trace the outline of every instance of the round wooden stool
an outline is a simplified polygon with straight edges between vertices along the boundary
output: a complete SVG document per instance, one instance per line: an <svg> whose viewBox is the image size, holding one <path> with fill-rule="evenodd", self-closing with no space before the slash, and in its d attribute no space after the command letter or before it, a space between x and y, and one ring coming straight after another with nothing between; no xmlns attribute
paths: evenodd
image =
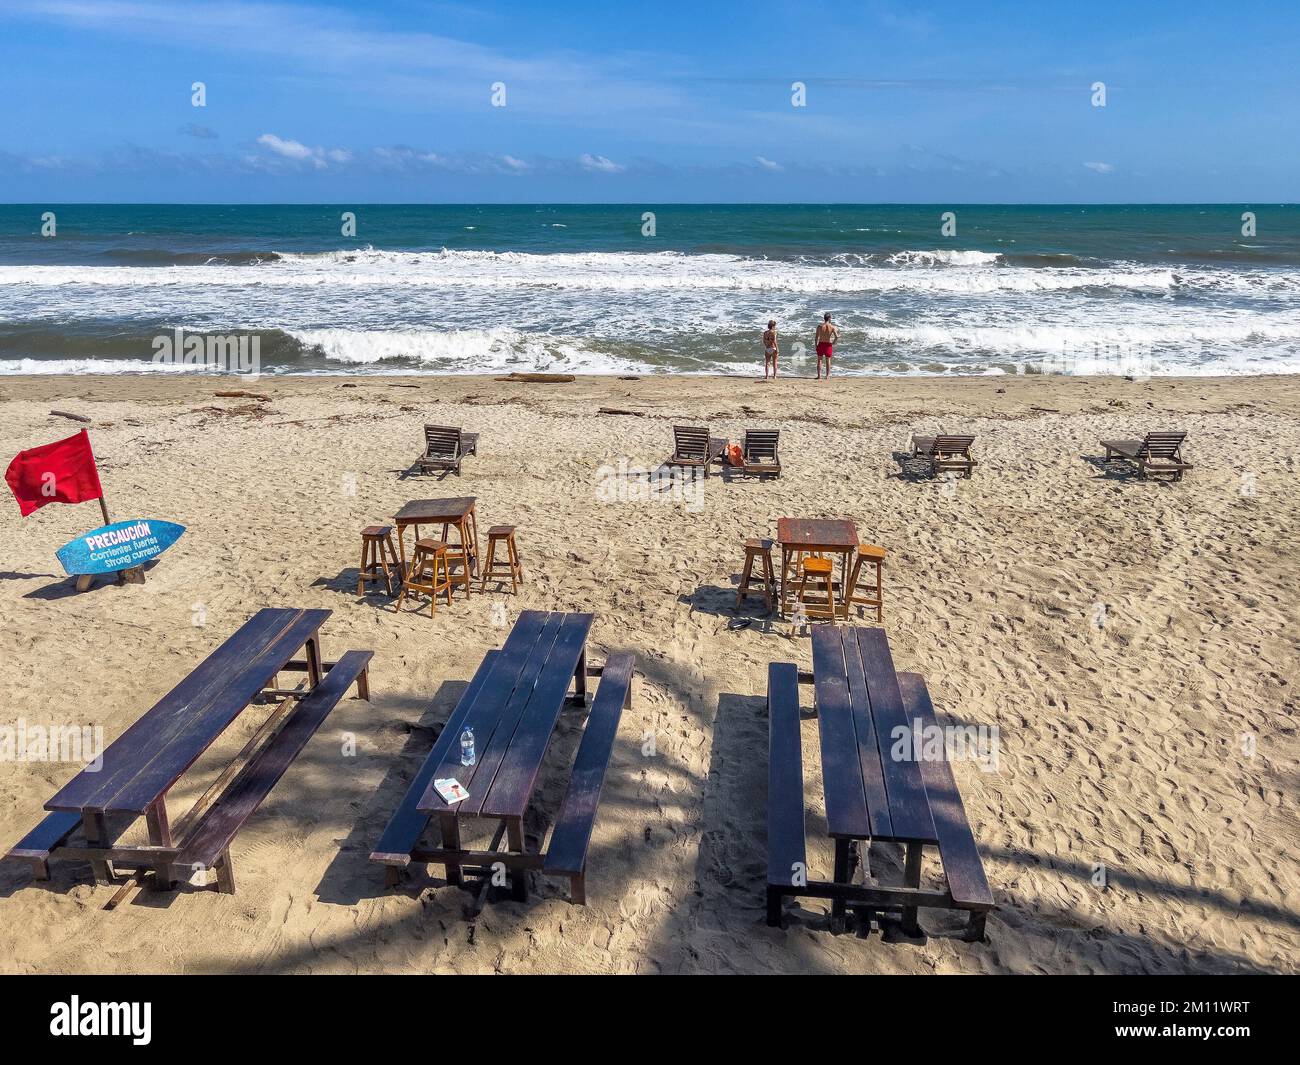
<svg viewBox="0 0 1300 1065"><path fill-rule="evenodd" d="M809 557L804 560L801 567L798 599L805 617L834 619L836 615L836 604L832 577L833 564L830 559L818 557ZM809 601L806 595L810 578L813 580L813 591L824 590L826 597L825 603L818 599Z"/></svg>
<svg viewBox="0 0 1300 1065"><path fill-rule="evenodd" d="M447 605L452 605L452 587L448 559L448 546L443 540L421 539L416 542L410 569L403 583L402 590L394 609L400 611L402 604L411 592L420 592L428 595L430 599L430 617L436 613L436 599L439 594L445 593Z"/></svg>
<svg viewBox="0 0 1300 1065"><path fill-rule="evenodd" d="M772 540L752 538L745 541L745 559L739 586L737 590L736 607L738 610L747 596L762 595L769 614L773 608L776 594L772 557ZM762 560L762 578L754 578L753 571L755 560ZM761 580L760 590L751 590L750 585L753 580Z"/></svg>
<svg viewBox="0 0 1300 1065"><path fill-rule="evenodd" d="M488 528L488 542L486 558L481 577L481 588L485 588L489 578L496 576L509 576L512 586L512 592L517 591L517 585L523 581L523 571L517 552L515 537L515 525L498 525ZM495 560L495 551L498 541L503 544L507 557L499 561Z"/></svg>
<svg viewBox="0 0 1300 1065"><path fill-rule="evenodd" d="M847 618L849 606L853 604L875 608L877 622L883 621L883 582L882 573L886 552L884 548L876 545L862 543L857 546L857 553L846 593L845 604L845 613ZM864 586L864 594L859 594L859 584L864 566L872 567L874 571L874 586L870 581L870 574L868 574L868 583Z"/></svg>
<svg viewBox="0 0 1300 1065"><path fill-rule="evenodd" d="M384 579L388 595L393 595L393 580L402 581L401 569L392 537L392 527L387 525L371 525L362 530L362 550L357 589L358 596L364 595L367 582Z"/></svg>

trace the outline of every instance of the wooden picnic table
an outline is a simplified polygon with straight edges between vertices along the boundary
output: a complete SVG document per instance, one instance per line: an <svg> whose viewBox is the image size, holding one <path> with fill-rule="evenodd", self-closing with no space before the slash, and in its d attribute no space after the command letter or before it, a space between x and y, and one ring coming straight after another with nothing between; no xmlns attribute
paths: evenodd
<svg viewBox="0 0 1300 1065"><path fill-rule="evenodd" d="M844 519L806 519L785 517L778 520L777 540L781 546L780 608L782 616L786 615L789 594L792 590L791 570L794 557L799 552L808 553L835 554L841 556L841 572L840 587L842 594L846 588L850 563L859 541L855 522ZM840 613L847 618L848 609L846 602L840 604Z"/></svg>
<svg viewBox="0 0 1300 1065"><path fill-rule="evenodd" d="M197 869L215 868L220 890L234 891L227 849L231 838L257 807L354 679L363 697L368 698L366 670L371 652L350 651L336 664L322 661L318 631L332 611L269 607L259 611L169 693L104 750L98 765L87 766L44 805L51 814L6 856L31 861L39 877L47 877L50 855L88 860L97 880L116 880L115 864L154 869L161 884L189 878ZM167 792L256 697L267 689L284 698L233 762L174 827L169 820ZM146 819L149 846L117 846L114 841L141 815ZM280 671L306 673L306 687L290 690L272 688ZM61 846L78 826L84 830L84 847Z"/></svg>
<svg viewBox="0 0 1300 1065"><path fill-rule="evenodd" d="M794 665L772 664L769 683L770 748L769 811L769 923L779 923L780 896L804 894L832 899L832 929L842 931L846 906L902 910L903 928L917 934L917 907L937 906L970 910L969 935L979 939L993 900L947 758L917 757L913 737L918 722L924 731L936 726L929 696L920 674L897 674L884 629L826 625L812 632L813 681L819 733L827 831L835 846L834 872L830 882L816 882L806 876L797 676ZM868 840L898 843L906 849L903 888L869 888L854 884L859 845ZM938 846L948 892L924 891L919 887L925 846ZM802 865L802 884L790 871Z"/></svg>
<svg viewBox="0 0 1300 1065"><path fill-rule="evenodd" d="M476 514L476 497L451 497L445 498L411 500L404 505L394 517L396 529L401 569L404 579L407 571L404 537L404 529L414 526L416 541L420 538L420 525L440 525L457 528L459 544L448 544L449 559L459 557L462 564L459 572L451 575L452 584L463 584L468 598L471 592L472 576L477 567L478 549Z"/></svg>
<svg viewBox="0 0 1300 1065"><path fill-rule="evenodd" d="M631 699L632 655L611 655L600 673L602 679L574 763L569 787L545 853L528 851L522 830L548 745L565 705L587 707L587 640L593 614L531 611L522 612L501 650L489 652L370 857L390 867L389 882L412 861L444 865L448 884L461 885L463 871L480 872L499 863L510 871L513 898L527 899L527 873L534 871L570 877L574 902L585 902L585 858L598 801L620 715ZM461 843L461 828L470 818L499 822L488 850L466 850ZM459 803L447 804L435 788L436 780L453 777L469 795ZM467 727L474 733L476 760L472 766L461 765L461 736ZM442 839L436 849L420 846L420 836L431 819L439 824Z"/></svg>

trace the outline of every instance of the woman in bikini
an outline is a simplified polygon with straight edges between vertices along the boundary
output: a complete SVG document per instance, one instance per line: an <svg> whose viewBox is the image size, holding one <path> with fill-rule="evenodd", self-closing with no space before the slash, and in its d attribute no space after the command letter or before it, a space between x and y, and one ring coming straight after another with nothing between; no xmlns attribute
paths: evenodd
<svg viewBox="0 0 1300 1065"><path fill-rule="evenodd" d="M768 379L769 365L772 379L776 379L777 373L778 341L775 320L769 320L767 329L762 335L762 341L764 349L764 380Z"/></svg>

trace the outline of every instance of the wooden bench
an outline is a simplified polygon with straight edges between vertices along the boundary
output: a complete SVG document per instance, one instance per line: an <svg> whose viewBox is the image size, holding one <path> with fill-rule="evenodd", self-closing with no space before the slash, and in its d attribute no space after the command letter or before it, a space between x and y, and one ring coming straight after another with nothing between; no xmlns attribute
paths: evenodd
<svg viewBox="0 0 1300 1065"><path fill-rule="evenodd" d="M50 858L89 861L95 879L122 885L109 908L151 870L164 887L174 882L176 867L209 866L216 859L220 876L230 885L227 851L230 839L261 801L352 682L367 699L370 652L349 652L334 664L322 660L318 630L331 611L290 608L261 609L123 733L89 766L67 783L44 805L49 814L4 857L27 862L37 878L48 878ZM167 811L168 791L238 716L261 695L280 699L246 744L184 816L173 825ZM143 815L148 828L148 845L116 843L127 826ZM306 673L306 684L288 690L277 687L276 677L281 671ZM124 882L118 869L135 870ZM70 838L80 825L81 839Z"/></svg>
<svg viewBox="0 0 1300 1065"><path fill-rule="evenodd" d="M768 860L767 885L767 923L775 928L781 925L782 897L807 883L806 845L798 682L798 669L793 663L770 663L768 674L768 706L769 740L767 840Z"/></svg>
<svg viewBox="0 0 1300 1065"><path fill-rule="evenodd" d="M173 874L176 879L190 882L210 869L216 869L218 891L233 894L235 889L228 848L235 836L262 803L353 683L363 684L373 652L353 650L345 653L325 674L319 683L301 699L283 726L240 771L222 794L193 825L173 862Z"/></svg>
<svg viewBox="0 0 1300 1065"><path fill-rule="evenodd" d="M971 435L939 435L933 436L912 437L912 458L920 457L929 460L932 477L945 470L959 471L969 478L976 463L970 453L975 437Z"/></svg>
<svg viewBox="0 0 1300 1065"><path fill-rule="evenodd" d="M965 938L971 941L983 940L987 912L996 907L948 759L922 758L919 763L936 829L941 862L948 886L948 895L954 908L971 911ZM919 673L898 673L899 684L909 719L920 720L926 732L936 725L932 704L923 678Z"/></svg>
<svg viewBox="0 0 1300 1065"><path fill-rule="evenodd" d="M9 859L24 860L31 864L35 880L49 880L49 853L65 842L68 838L82 823L80 814L69 812L54 812L46 817L4 856Z"/></svg>
<svg viewBox="0 0 1300 1065"><path fill-rule="evenodd" d="M370 860L386 865L386 881L390 887L398 882L402 870L408 867L431 817L416 808L446 757L458 743L462 724L501 652L489 651L450 715L421 766L418 770L370 856Z"/></svg>
<svg viewBox="0 0 1300 1065"><path fill-rule="evenodd" d="M1143 440L1120 440L1102 441L1108 463L1117 459L1130 461L1137 465L1140 478L1145 478L1149 474L1170 474L1176 480L1181 480L1183 473L1193 467L1182 459L1181 446L1186 436L1186 432L1155 432L1147 434Z"/></svg>
<svg viewBox="0 0 1300 1065"><path fill-rule="evenodd" d="M843 932L849 907L865 920L891 912L901 916L900 928L909 935L923 935L917 917L922 906L968 912L966 938L982 939L987 913L995 906L945 753L935 759L931 740L937 727L924 682L917 674L897 674L883 629L825 625L812 632L812 657L826 831L836 849L832 879L814 879L807 873L802 784L801 734L797 685L804 679L792 664L774 663L769 668L769 751L767 923L779 927L783 897L802 896L831 900L831 932ZM863 846L887 842L904 848L902 884L861 883L855 873ZM922 885L925 847L937 847L946 885L943 890ZM914 741L900 750L896 744L904 737Z"/></svg>
<svg viewBox="0 0 1300 1065"><path fill-rule="evenodd" d="M603 784L622 712L631 705L634 658L630 653L610 655L602 669L600 681L574 763L569 786L553 828L543 867L544 873L570 876L572 902L581 905L586 903L585 882L586 858Z"/></svg>
<svg viewBox="0 0 1300 1065"><path fill-rule="evenodd" d="M600 794L622 709L631 701L632 656L614 654L602 669L587 669L586 645L593 614L523 610L501 648L487 654L370 856L385 867L387 883L396 884L401 870L414 863L444 866L448 886L463 886L465 874L483 880L508 870L512 898L527 902L529 876L534 873L568 877L574 903L584 903L587 853ZM525 820L533 809L537 781L558 720L566 707L588 710L588 720L546 854L530 847L524 835ZM498 822L486 850L461 846L462 826L477 819ZM438 778L454 777L466 793L459 801L448 804L434 785ZM466 728L474 733L476 760L463 766L458 741ZM436 846L421 840L429 823L437 823L440 837ZM587 696L589 674L603 678L593 701Z"/></svg>
<svg viewBox="0 0 1300 1065"><path fill-rule="evenodd" d="M476 454L479 433L464 433L459 427L425 425L426 448L424 453L416 462L423 473L431 469L450 470L459 475L463 456Z"/></svg>

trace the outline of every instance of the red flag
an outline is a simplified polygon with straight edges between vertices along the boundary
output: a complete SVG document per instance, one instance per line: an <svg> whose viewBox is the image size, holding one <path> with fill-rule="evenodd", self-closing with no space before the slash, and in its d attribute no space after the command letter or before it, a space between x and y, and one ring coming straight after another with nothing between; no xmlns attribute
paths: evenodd
<svg viewBox="0 0 1300 1065"><path fill-rule="evenodd" d="M5 478L19 504L21 513L24 517L50 502L78 503L99 498L103 495L87 431L83 430L73 436L56 442L20 452L7 467Z"/></svg>

